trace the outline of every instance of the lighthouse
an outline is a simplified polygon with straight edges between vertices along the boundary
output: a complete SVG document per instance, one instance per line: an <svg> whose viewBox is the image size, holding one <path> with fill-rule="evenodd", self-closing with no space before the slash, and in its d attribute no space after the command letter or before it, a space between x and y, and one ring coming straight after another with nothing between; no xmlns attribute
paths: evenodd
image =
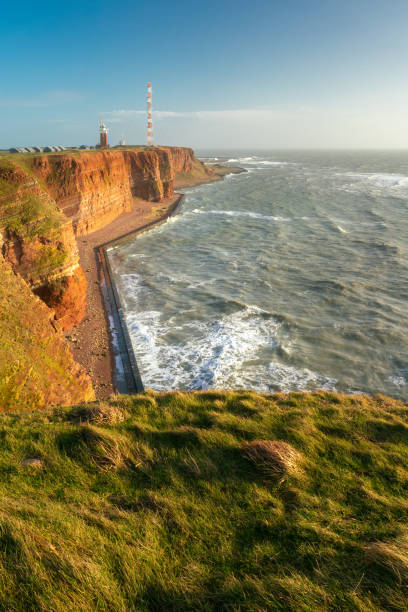
<svg viewBox="0 0 408 612"><path fill-rule="evenodd" d="M108 148L108 129L104 123L103 123L100 119L99 124L100 141L99 146L101 148Z"/></svg>

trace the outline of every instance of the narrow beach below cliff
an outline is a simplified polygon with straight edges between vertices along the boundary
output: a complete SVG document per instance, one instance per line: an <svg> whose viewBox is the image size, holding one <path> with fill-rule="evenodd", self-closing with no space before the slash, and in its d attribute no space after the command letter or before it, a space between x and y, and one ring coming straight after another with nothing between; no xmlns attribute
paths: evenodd
<svg viewBox="0 0 408 612"><path fill-rule="evenodd" d="M140 199L136 201L133 210L123 214L106 226L85 236L81 236L77 239L81 265L84 271L87 281L87 310L85 320L65 336L70 341L70 347L76 361L83 366L91 378L97 399L102 399L108 397L115 391L114 378L114 356L111 348L111 335L109 322L105 309L103 296L99 286L103 281L102 271L97 256L98 247L108 242L121 238L128 233L140 231L147 225L163 222L175 201L179 198L179 193L162 202L154 203Z"/></svg>

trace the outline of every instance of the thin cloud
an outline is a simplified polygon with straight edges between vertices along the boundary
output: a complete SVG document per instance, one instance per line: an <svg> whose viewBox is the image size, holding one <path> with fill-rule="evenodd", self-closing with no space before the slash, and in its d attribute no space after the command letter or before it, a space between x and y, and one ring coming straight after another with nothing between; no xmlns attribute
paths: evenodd
<svg viewBox="0 0 408 612"><path fill-rule="evenodd" d="M84 96L79 92L71 90L49 90L41 93L35 96L24 96L18 97L0 98L0 108L6 108L10 107L15 108L27 108L44 107L77 102L83 100Z"/></svg>
<svg viewBox="0 0 408 612"><path fill-rule="evenodd" d="M369 105L361 102L344 107L326 105L314 106L293 106L286 108L254 108L188 111L157 110L153 112L156 130L156 139L165 142L178 142L187 146L195 146L203 148L229 147L290 148L379 148L407 147L404 137L408 129L408 120L405 112L396 107L392 114L374 102ZM102 115L108 124L120 126L120 130L127 133L129 138L140 139L143 122L147 111L140 109L108 111Z"/></svg>
<svg viewBox="0 0 408 612"><path fill-rule="evenodd" d="M136 117L142 115L146 115L147 111L143 110L137 110L132 109L128 110L118 110L103 112L99 115L106 120L112 123L120 123Z"/></svg>
<svg viewBox="0 0 408 612"><path fill-rule="evenodd" d="M225 110L209 110L187 111L153 110L153 117L157 120L172 118L189 118L201 120L246 120L280 118L292 116L294 114L287 111L283 111L268 109L229 109ZM133 109L114 110L101 113L105 120L115 123L119 123L140 116L145 116L147 112L146 110Z"/></svg>

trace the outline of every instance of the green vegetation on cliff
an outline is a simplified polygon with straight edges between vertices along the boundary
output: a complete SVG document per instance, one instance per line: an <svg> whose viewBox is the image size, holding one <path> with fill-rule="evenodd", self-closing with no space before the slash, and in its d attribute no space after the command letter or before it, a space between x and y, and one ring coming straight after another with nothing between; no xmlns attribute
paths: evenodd
<svg viewBox="0 0 408 612"><path fill-rule="evenodd" d="M63 221L62 215L50 201L46 201L37 196L32 196L28 195L21 200L18 206L9 207L13 210L8 214L7 207L3 206L2 213L6 229L15 232L24 239L32 239L37 236L45 236L59 229Z"/></svg>
<svg viewBox="0 0 408 612"><path fill-rule="evenodd" d="M210 166L204 165L201 161L196 158L192 159L192 169L188 172L176 172L175 179L175 188L181 188L191 186L198 183L203 182L211 182L211 180L217 180L219 177L213 174Z"/></svg>
<svg viewBox="0 0 408 612"><path fill-rule="evenodd" d="M69 259L69 254L65 248L62 228L66 224L66 220L55 203L34 176L26 164L21 161L19 165L6 157L0 159L0 231L4 232L5 244L5 255L7 259L10 251L16 251L10 258L17 266L21 266L21 274L29 281L37 282L41 278L51 276L67 263Z"/></svg>
<svg viewBox="0 0 408 612"><path fill-rule="evenodd" d="M70 403L94 397L90 380L74 360L62 335L57 330L53 321L53 314L31 291L29 287L11 268L0 255L0 408L2 412L42 408L45 404Z"/></svg>
<svg viewBox="0 0 408 612"><path fill-rule="evenodd" d="M115 610L286 610L406 610L408 598L408 406L385 397L347 396L325 393L260 395L253 392L149 393L115 398L109 401L32 414L3 416L0 423L0 609L11 611L30 610Z"/></svg>

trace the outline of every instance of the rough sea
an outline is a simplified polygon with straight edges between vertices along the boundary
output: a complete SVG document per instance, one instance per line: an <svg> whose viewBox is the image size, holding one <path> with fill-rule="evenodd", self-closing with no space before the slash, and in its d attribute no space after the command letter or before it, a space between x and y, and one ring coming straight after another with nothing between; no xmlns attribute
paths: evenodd
<svg viewBox="0 0 408 612"><path fill-rule="evenodd" d="M351 152L225 151L217 153L200 152L204 161L244 167L248 172L229 176L219 182L184 190L187 196L180 214L161 226L109 250L109 256L144 385L159 390L221 388L247 388L261 391L326 389L346 392L383 393L408 400L408 152Z"/></svg>

